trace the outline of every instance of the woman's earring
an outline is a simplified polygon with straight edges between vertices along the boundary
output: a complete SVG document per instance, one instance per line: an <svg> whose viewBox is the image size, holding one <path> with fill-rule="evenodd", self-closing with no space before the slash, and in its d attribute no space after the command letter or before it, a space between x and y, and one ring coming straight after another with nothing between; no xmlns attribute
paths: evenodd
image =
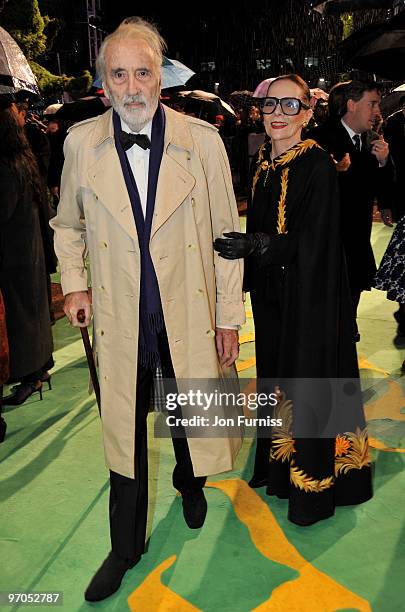
<svg viewBox="0 0 405 612"><path fill-rule="evenodd" d="M306 120L304 123L303 121L302 127L305 128L308 126L308 122Z"/></svg>

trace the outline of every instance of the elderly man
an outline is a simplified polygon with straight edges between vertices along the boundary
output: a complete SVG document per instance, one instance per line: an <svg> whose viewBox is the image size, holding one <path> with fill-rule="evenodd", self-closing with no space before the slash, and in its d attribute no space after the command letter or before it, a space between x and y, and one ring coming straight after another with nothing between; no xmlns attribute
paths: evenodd
<svg viewBox="0 0 405 612"><path fill-rule="evenodd" d="M238 354L238 327L245 321L242 297L242 270L239 263L226 261L214 254L212 241L226 231L238 229L239 224L228 161L217 130L206 123L176 112L159 104L163 40L152 25L139 18L129 18L104 40L98 60L98 70L113 108L102 116L82 122L72 129L65 143L65 160L57 218L52 221L65 301L64 309L73 326L79 326L77 312L84 309L86 326L91 320L84 255L89 249L92 276L94 320L101 389L101 410L106 458L110 471L110 527L112 550L84 593L87 601L103 600L117 590L127 569L138 563L144 551L147 510L147 443L146 422L154 373L160 367L164 378L216 378L229 375ZM203 491L206 475L231 470L241 439L173 438L176 461L172 484L181 492L185 520L191 529L203 526L207 507Z"/></svg>

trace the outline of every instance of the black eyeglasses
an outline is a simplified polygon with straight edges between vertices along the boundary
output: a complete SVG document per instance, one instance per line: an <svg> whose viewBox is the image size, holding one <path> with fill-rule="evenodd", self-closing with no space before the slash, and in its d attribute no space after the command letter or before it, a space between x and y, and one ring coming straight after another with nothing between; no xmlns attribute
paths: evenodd
<svg viewBox="0 0 405 612"><path fill-rule="evenodd" d="M260 100L260 106L263 114L272 114L275 110L279 103L282 111L285 115L298 115L301 109L309 110L310 106L304 103L298 98L288 97L279 98L275 97L267 97Z"/></svg>

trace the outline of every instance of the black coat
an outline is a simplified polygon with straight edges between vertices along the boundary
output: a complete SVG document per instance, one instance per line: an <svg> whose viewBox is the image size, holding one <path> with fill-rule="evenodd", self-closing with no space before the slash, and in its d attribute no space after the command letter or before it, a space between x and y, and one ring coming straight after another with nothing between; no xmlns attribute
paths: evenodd
<svg viewBox="0 0 405 612"><path fill-rule="evenodd" d="M336 505L363 502L371 497L370 467L367 463L335 478L335 439L330 435L323 436L325 423L338 422L343 410L342 432L349 432L355 444L359 445L358 427L365 436L365 423L359 386L351 301L340 231L340 211L336 171L330 157L311 140L292 148L271 163L268 144L262 148L255 166L257 170L253 181L254 194L248 209L247 232L265 232L272 237L268 251L263 256L249 256L246 261L245 288L250 290L255 327L256 360L259 391L273 392L276 380L292 402L294 443L288 442L292 434L284 430L270 442L266 437L266 428L258 439L255 463L255 477L268 482L267 493L289 498L289 519L299 524L308 524L332 515ZM332 398L328 379L344 379L353 379L358 392L354 402L337 405ZM289 420L280 412L273 415L284 418L283 424Z"/></svg>
<svg viewBox="0 0 405 612"><path fill-rule="evenodd" d="M340 217L336 171L330 157L318 147L312 147L289 164L286 204L286 234L277 234L278 204L281 191L280 175L283 165L262 173L256 184L253 200L248 209L247 232L264 232L273 236L269 251L261 258L249 257L246 262L245 288L251 291L256 333L256 349L258 377L280 376L287 377L354 377L358 375L350 297L340 232ZM274 315L268 316L270 304Z"/></svg>
<svg viewBox="0 0 405 612"><path fill-rule="evenodd" d="M375 261L370 241L374 200L377 199L379 208L392 208L392 189L394 177L394 170L390 158L385 167L380 168L378 160L370 151L370 142L379 136L368 133L362 134L362 148L360 152L356 151L354 144L347 131L340 121L328 120L325 124L310 131L307 136L317 141L327 152L331 153L336 161L340 161L346 152L350 154L351 164L348 170L344 172L338 172L343 243L345 248L350 287L353 292L371 288L376 270Z"/></svg>
<svg viewBox="0 0 405 612"><path fill-rule="evenodd" d="M0 165L0 286L5 304L7 329L10 355L10 381L16 381L39 370L52 359L52 335L48 302L46 268L43 245L41 234L38 207L33 200L33 195L30 183L26 180L21 186L16 175L2 159Z"/></svg>

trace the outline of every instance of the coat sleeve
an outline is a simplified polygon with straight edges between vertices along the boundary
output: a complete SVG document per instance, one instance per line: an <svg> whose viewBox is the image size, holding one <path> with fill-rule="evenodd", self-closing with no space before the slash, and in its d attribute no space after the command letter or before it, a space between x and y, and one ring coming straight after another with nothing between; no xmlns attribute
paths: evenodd
<svg viewBox="0 0 405 612"><path fill-rule="evenodd" d="M204 140L204 165L206 174L210 205L212 232L213 241L217 238L223 236L224 232L240 231L240 225L236 201L233 189L231 172L225 148L218 134L211 131ZM243 272L243 260L236 260L232 261L219 257L218 253L214 252L214 261L216 285L216 326L242 325L245 321L245 314L242 294Z"/></svg>
<svg viewBox="0 0 405 612"><path fill-rule="evenodd" d="M64 148L65 158L61 183L61 196L56 217L51 220L50 224L54 231L55 252L58 258L60 266L62 288L64 295L77 291L86 291L88 286L87 272L85 264L86 248L86 232L84 214L79 181L80 174L79 161L79 153L80 141L74 131L66 139Z"/></svg>

